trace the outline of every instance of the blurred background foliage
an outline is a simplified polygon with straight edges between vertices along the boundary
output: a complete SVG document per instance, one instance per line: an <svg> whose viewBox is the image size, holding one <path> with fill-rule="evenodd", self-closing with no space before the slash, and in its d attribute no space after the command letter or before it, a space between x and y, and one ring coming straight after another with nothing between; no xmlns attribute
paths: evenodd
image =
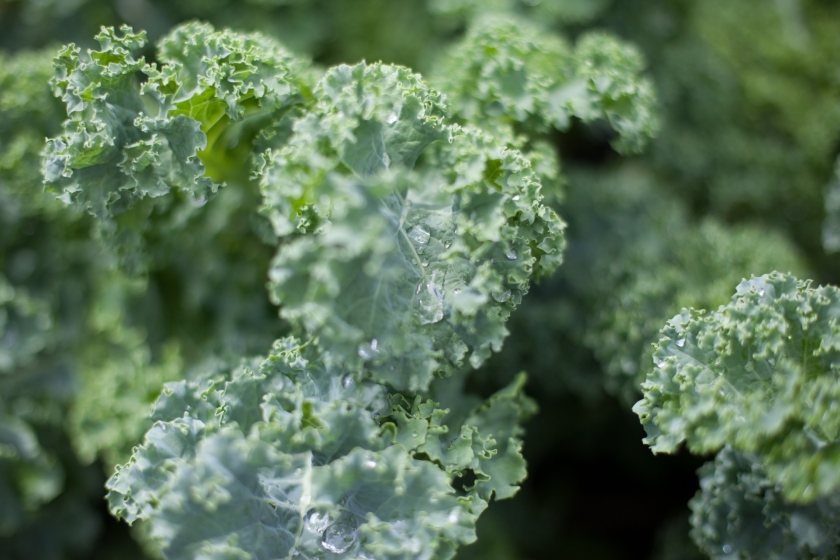
<svg viewBox="0 0 840 560"><path fill-rule="evenodd" d="M557 210L568 223L566 263L555 276L537 285L511 320L506 346L471 383L471 390L488 396L523 369L530 373L529 391L542 409L529 423L525 447L530 476L517 498L496 504L480 519L477 543L460 551L460 559L587 558L593 560L703 558L688 538L688 502L698 489L696 472L704 460L686 455L655 457L642 444L643 430L629 408L639 395L638 382L651 366L651 346L664 322L685 307L713 309L727 301L740 279L778 269L826 283L840 282L840 184L831 178L840 139L840 4L825 0L241 0L0 0L0 559L143 558L141 530L133 534L106 515L103 480L147 430L146 412L163 384L212 355L262 352L284 329L262 288L271 253L264 224L249 219L259 199L254 187L223 190L212 210L197 217L175 204L168 219L190 223L174 239L166 234L144 240L154 258L129 276L101 240L89 217L74 213L41 188L40 163L44 137L56 135L65 111L48 86L56 47L69 41L88 48L100 26L126 23L148 32L152 42L175 24L193 18L240 30L266 32L322 66L365 59L405 64L425 74L451 76L469 62L447 53L488 11L528 18L546 41L575 41L592 31L604 31L637 48L657 98L658 134L640 155L618 154L615 134L605 120L572 119L565 127L547 118L506 123L526 138Z"/></svg>

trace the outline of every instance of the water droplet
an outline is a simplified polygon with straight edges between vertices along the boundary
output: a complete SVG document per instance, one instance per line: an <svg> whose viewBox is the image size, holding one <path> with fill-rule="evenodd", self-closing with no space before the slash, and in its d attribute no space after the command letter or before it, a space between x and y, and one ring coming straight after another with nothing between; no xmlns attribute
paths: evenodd
<svg viewBox="0 0 840 560"><path fill-rule="evenodd" d="M492 296L495 301L502 303L509 300L511 295L511 290L505 290L503 291L493 291Z"/></svg>
<svg viewBox="0 0 840 560"><path fill-rule="evenodd" d="M429 263L429 261L427 260L425 260L421 263L423 267L428 267Z"/></svg>
<svg viewBox="0 0 840 560"><path fill-rule="evenodd" d="M305 516L304 523L306 529L312 532L321 533L332 523L332 519L330 518L328 513L323 513L314 511Z"/></svg>
<svg viewBox="0 0 840 560"><path fill-rule="evenodd" d="M377 462L375 460L369 459L365 461L364 465L368 468L374 468L377 466Z"/></svg>
<svg viewBox="0 0 840 560"><path fill-rule="evenodd" d="M398 120L398 115L396 111L394 111L386 117L386 123L391 124L392 124Z"/></svg>
<svg viewBox="0 0 840 560"><path fill-rule="evenodd" d="M444 245L445 250L446 249L449 249L451 247L452 243L451 241L446 241Z"/></svg>
<svg viewBox="0 0 840 560"><path fill-rule="evenodd" d="M458 511L456 510L452 510L449 515L448 514L447 521L448 523L453 524L457 523L459 518Z"/></svg>
<svg viewBox="0 0 840 560"><path fill-rule="evenodd" d="M658 368L660 368L664 367L665 363L665 361L664 359L660 359L655 362L655 363Z"/></svg>
<svg viewBox="0 0 840 560"><path fill-rule="evenodd" d="M517 201L520 199L520 195L516 195L512 197L512 200Z"/></svg>
<svg viewBox="0 0 840 560"><path fill-rule="evenodd" d="M375 357L379 354L378 347L378 343L377 339L373 339L370 343L364 343L359 345L358 351L358 355L364 359L367 360L373 359Z"/></svg>
<svg viewBox="0 0 840 560"><path fill-rule="evenodd" d="M506 252L506 257L510 260L516 260L518 256L517 252L515 250L511 249Z"/></svg>
<svg viewBox="0 0 840 560"><path fill-rule="evenodd" d="M420 294L423 285L422 282L420 284L419 282L416 288L415 294Z"/></svg>
<svg viewBox="0 0 840 560"><path fill-rule="evenodd" d="M732 549L730 545L728 544L724 544L722 548L723 552L726 554L727 554L731 553Z"/></svg>
<svg viewBox="0 0 840 560"><path fill-rule="evenodd" d="M430 232L421 225L417 225L408 232L408 236L415 242L420 245L424 245L428 243L430 238Z"/></svg>
<svg viewBox="0 0 840 560"><path fill-rule="evenodd" d="M412 433L412 437L415 438L419 437L418 436L418 434L416 431Z"/></svg>
<svg viewBox="0 0 840 560"><path fill-rule="evenodd" d="M765 295L765 291L764 289L760 289L758 293L760 297L763 297Z"/></svg>
<svg viewBox="0 0 840 560"><path fill-rule="evenodd" d="M294 472L295 477L296 476L300 476L302 473L302 469L300 468L296 468Z"/></svg>
<svg viewBox="0 0 840 560"><path fill-rule="evenodd" d="M438 277L442 274L438 271L434 271L431 278L425 285L425 292L422 299L418 301L420 309L420 320L421 324L428 324L435 323L443 319L444 314L443 303L443 299L444 293L439 283Z"/></svg>
<svg viewBox="0 0 840 560"><path fill-rule="evenodd" d="M457 288L454 290L453 291L454 295L457 295L461 293L461 289Z"/></svg>
<svg viewBox="0 0 840 560"><path fill-rule="evenodd" d="M297 556L300 555L300 551L295 548L294 547L291 551L291 555L293 556Z"/></svg>
<svg viewBox="0 0 840 560"><path fill-rule="evenodd" d="M344 387L347 388L351 385L353 380L351 375L347 375L343 378L342 382Z"/></svg>
<svg viewBox="0 0 840 560"><path fill-rule="evenodd" d="M681 348L685 346L686 340L684 337L677 340L676 345Z"/></svg>
<svg viewBox="0 0 840 560"><path fill-rule="evenodd" d="M324 531L321 544L325 549L336 554L341 554L349 550L356 540L356 528L349 524L344 522L331 525Z"/></svg>

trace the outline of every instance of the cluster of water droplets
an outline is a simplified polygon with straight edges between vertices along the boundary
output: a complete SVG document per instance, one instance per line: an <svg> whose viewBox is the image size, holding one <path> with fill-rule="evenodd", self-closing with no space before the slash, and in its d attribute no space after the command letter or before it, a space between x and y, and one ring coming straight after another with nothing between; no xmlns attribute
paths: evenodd
<svg viewBox="0 0 840 560"><path fill-rule="evenodd" d="M433 270L430 278L423 280L417 287L415 292L418 297L418 302L421 324L430 324L438 322L442 320L444 316L444 305L443 272L437 270Z"/></svg>
<svg viewBox="0 0 840 560"><path fill-rule="evenodd" d="M431 235L429 231L422 225L417 225L409 230L407 233L408 237L418 245L418 249L422 250L429 242Z"/></svg>
<svg viewBox="0 0 840 560"><path fill-rule="evenodd" d="M504 303L510 299L512 294L510 290L506 289L507 290L494 290L491 295L496 302L500 303Z"/></svg>
<svg viewBox="0 0 840 560"><path fill-rule="evenodd" d="M366 360L370 360L374 358L379 354L378 341L375 337L369 342L360 344L357 351L358 355L362 358Z"/></svg>
<svg viewBox="0 0 840 560"><path fill-rule="evenodd" d="M313 511L305 517L304 522L306 529L311 532L321 535L321 546L326 550L335 554L342 554L351 548L357 540L357 529L351 515L343 514L334 520L328 513Z"/></svg>

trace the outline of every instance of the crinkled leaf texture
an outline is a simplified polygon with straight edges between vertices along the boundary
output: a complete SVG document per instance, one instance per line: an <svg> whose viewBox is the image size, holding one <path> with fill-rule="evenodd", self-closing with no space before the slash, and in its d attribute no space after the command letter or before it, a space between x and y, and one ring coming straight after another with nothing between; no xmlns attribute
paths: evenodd
<svg viewBox="0 0 840 560"><path fill-rule="evenodd" d="M329 71L316 89L316 108L294 124L294 134L285 148L268 153L260 170L265 214L283 240L270 271L270 293L284 318L319 338L322 345L347 364L364 365L377 381L410 391L425 390L436 373L449 374L467 361L475 368L500 347L507 333L503 323L528 290L530 278L548 275L561 261L563 224L551 209L543 205L539 180L522 154L479 130L446 124L444 98L403 67L364 63L351 67L342 65Z"/></svg>
<svg viewBox="0 0 840 560"><path fill-rule="evenodd" d="M840 493L835 492L806 504L791 504L785 500L782 488L768 480L760 458L725 447L716 458L699 470L701 490L690 503L692 511L692 537L710 557L716 560L742 559L747 560L775 560L833 558L840 557Z"/></svg>
<svg viewBox="0 0 840 560"><path fill-rule="evenodd" d="M840 290L832 286L811 287L810 282L776 272L741 282L730 303L712 313L684 310L667 324L653 353L656 366L643 385L644 398L633 407L649 434L645 441L656 452L674 452L683 441L695 453L710 453L730 444L733 450L755 454L767 472L768 479L779 486L786 500L804 503L834 493L840 488L840 416L837 412L840 395L840 342Z"/></svg>
<svg viewBox="0 0 840 560"><path fill-rule="evenodd" d="M97 36L101 50L83 52L72 44L62 49L55 60L54 92L66 103L68 116L62 135L48 140L44 168L45 183L67 203L76 203L98 217L107 234L114 235L117 228L113 218L145 200L135 220L144 221L150 211L149 201L176 191L200 206L218 190L218 182L246 177L253 137L309 95L307 64L270 39L258 34L245 35L227 31L215 32L210 25L191 22L175 29L159 44L160 69L133 55L145 44L145 34L123 27L121 36L108 27Z"/></svg>
<svg viewBox="0 0 840 560"><path fill-rule="evenodd" d="M492 16L478 19L469 30L465 39L449 52L437 69L435 83L451 98L455 116L494 129L501 124L516 122L524 124L533 131L544 131L549 127L567 130L573 117L587 122L605 118L619 134L614 146L621 152L639 152L660 127L655 112L656 99L651 82L642 76L643 59L634 47L605 34L595 33L583 36L573 49L558 37L515 17Z"/></svg>
<svg viewBox="0 0 840 560"><path fill-rule="evenodd" d="M443 559L452 557L458 545L474 541L474 522L492 495L506 498L524 477L518 423L533 410L533 404L521 394L522 379L474 408L461 420L444 421L450 411L438 409L434 403L387 393L383 386L366 381L326 357L314 341L304 345L291 338L277 341L267 360L246 362L232 371L203 375L191 381L168 383L152 413L157 422L127 464L119 467L107 485L112 513L130 522L146 518L151 524L151 534L169 559L220 558L314 558ZM451 482L469 469L476 474L476 484L457 494Z"/></svg>

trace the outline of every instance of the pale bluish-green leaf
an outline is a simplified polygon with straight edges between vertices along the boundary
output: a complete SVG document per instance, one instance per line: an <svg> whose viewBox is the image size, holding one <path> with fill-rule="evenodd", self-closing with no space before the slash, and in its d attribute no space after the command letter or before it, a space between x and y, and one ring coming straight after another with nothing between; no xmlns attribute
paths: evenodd
<svg viewBox="0 0 840 560"><path fill-rule="evenodd" d="M404 68L364 64L330 70L316 91L318 111L298 120L288 148L268 154L261 171L266 213L279 236L285 236L270 272L272 296L284 317L319 338L322 344L349 363L365 364L377 380L413 391L426 388L436 372L448 373L468 362L476 368L501 345L507 333L503 323L528 290L530 278L549 274L561 261L563 224L541 201L541 186L528 161L517 151L479 131L445 124L443 99Z"/></svg>
<svg viewBox="0 0 840 560"><path fill-rule="evenodd" d="M221 183L232 182L243 188L249 181L250 163L257 137L276 136L287 111L308 101L312 73L307 62L288 53L279 43L259 34L246 35L227 31L214 31L211 25L192 22L174 29L159 45L161 67L148 64L133 54L145 44L145 35L124 27L121 36L109 27L97 36L101 50L83 52L72 44L62 49L56 59L55 91L66 104L69 117L60 136L48 140L44 168L46 186L67 203L73 203L98 217L104 239L121 249L124 259L141 258L135 269L144 269L143 237L156 233L153 226L172 227L180 216L181 228L217 191Z"/></svg>
<svg viewBox="0 0 840 560"><path fill-rule="evenodd" d="M703 466L699 471L701 491L689 502L692 510L692 537L713 560L779 560L833 558L840 556L840 543L837 513L840 509L840 495L836 492L806 504L792 504L785 501L783 490L768 479L760 459L754 455L741 453L726 446L713 461Z"/></svg>
<svg viewBox="0 0 840 560"><path fill-rule="evenodd" d="M621 152L639 152L659 128L655 112L656 101L652 85L643 75L643 58L634 47L605 34L595 33L582 36L573 48L560 38L530 23L508 16L493 16L475 21L463 41L453 47L438 65L434 82L451 97L455 115L466 122L475 123L493 130L501 124L518 123L535 132L544 132L550 127L567 131L573 117L588 122L600 119L607 119L620 137L613 144Z"/></svg>
<svg viewBox="0 0 840 560"><path fill-rule="evenodd" d="M755 454L766 469L768 478L780 487L786 500L805 502L834 493L840 486L840 420L836 412L840 390L838 362L840 291L832 286L811 287L810 281L801 281L787 274L773 273L741 282L730 303L711 313L685 310L666 324L654 353L655 367L643 385L644 398L633 407L649 434L645 441L656 452L674 452L683 441L695 453L708 453L729 445L735 450Z"/></svg>
<svg viewBox="0 0 840 560"><path fill-rule="evenodd" d="M257 558L344 558L413 559L450 558L459 544L474 541L474 521L487 503L475 496L456 496L449 473L433 463L414 458L405 447L382 437L377 419L387 416L390 405L382 386L363 381L358 374L337 365L312 342L303 345L291 338L277 341L271 355L255 369L251 361L227 373L215 373L168 385L155 407L156 423L128 463L119 467L108 483L111 510L129 522L142 519L151 526L150 533L167 558L244 557Z"/></svg>

